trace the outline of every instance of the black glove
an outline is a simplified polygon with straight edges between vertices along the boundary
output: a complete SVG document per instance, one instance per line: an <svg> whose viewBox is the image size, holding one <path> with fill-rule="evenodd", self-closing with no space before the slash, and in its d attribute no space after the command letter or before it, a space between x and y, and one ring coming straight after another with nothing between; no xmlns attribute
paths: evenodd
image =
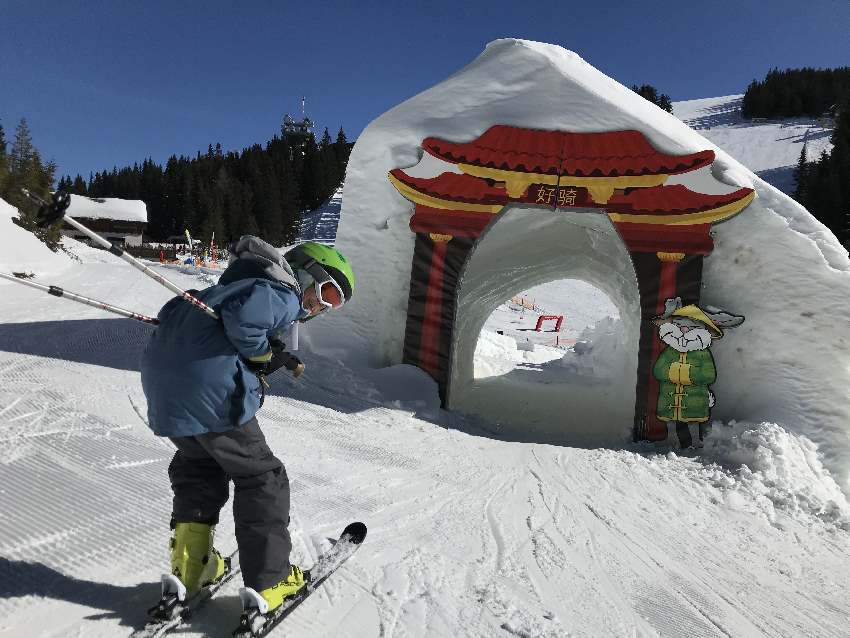
<svg viewBox="0 0 850 638"><path fill-rule="evenodd" d="M267 376L272 374L283 367L292 372L294 377L298 377L303 373L305 366L299 359L290 353L285 351L285 344L278 339L269 339L272 355L268 361L260 362L246 360L246 364L249 369L256 374Z"/></svg>
<svg viewBox="0 0 850 638"><path fill-rule="evenodd" d="M272 353L272 357L267 363L266 375L270 375L286 365L286 358L288 353L284 350L285 344L278 339L269 339L269 341Z"/></svg>

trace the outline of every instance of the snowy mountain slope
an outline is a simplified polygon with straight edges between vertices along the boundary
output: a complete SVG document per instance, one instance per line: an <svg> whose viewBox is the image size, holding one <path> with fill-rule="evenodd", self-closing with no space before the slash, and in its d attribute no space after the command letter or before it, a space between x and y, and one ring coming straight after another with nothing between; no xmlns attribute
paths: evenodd
<svg viewBox="0 0 850 638"><path fill-rule="evenodd" d="M304 241L308 240L326 244L333 244L335 240L340 211L342 204L342 187L340 187L322 206L304 215L298 231L299 240Z"/></svg>
<svg viewBox="0 0 850 638"><path fill-rule="evenodd" d="M722 97L675 102L673 113L688 125L710 140L770 184L787 193L792 193L796 186L793 177L793 172L805 143L809 161L817 159L823 151L829 151L832 147L830 140L832 130L823 128L814 118L803 118L773 120L745 121L741 114L742 94Z"/></svg>
<svg viewBox="0 0 850 638"><path fill-rule="evenodd" d="M702 459L658 454L639 446L622 451L567 448L500 441L496 425L470 421L439 411L433 382L408 365L378 370L346 364L307 331L301 343L308 373L298 380L278 375L259 418L272 448L284 460L292 483L294 559L307 566L336 531L355 518L370 526L369 539L354 559L285 623L292 635L362 638L366 636L708 636L845 635L850 581L850 508L809 442L772 424L720 425ZM170 494L166 470L174 448L147 430L137 364L149 328L7 282L0 282L0 565L0 636L99 637L127 635L144 621L144 608L158 596L158 575L166 565ZM103 254L52 276L50 283L152 314L171 295L116 258ZM227 636L239 613L236 581L181 636ZM223 550L234 547L232 520L226 508L216 537ZM182 287L200 287L213 280L165 270ZM21 238L0 235L0 253Z"/></svg>

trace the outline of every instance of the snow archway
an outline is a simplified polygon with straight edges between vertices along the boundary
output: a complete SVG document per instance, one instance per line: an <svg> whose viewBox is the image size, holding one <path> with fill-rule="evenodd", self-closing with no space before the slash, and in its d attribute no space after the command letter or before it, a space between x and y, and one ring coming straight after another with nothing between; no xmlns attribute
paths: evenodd
<svg viewBox="0 0 850 638"><path fill-rule="evenodd" d="M446 400L448 407L481 415L496 423L508 425L516 438L572 445L598 445L615 444L631 437L640 333L640 296L634 270L628 251L607 216L593 210L547 211L516 207L503 211L480 237L468 259L459 281L451 371ZM542 382L534 374L518 370L507 375L474 380L473 357L480 330L493 310L506 299L524 290L552 280L566 277L584 280L605 293L615 304L624 322L625 341L621 350L622 359L611 367L625 371L622 376L606 380L605 386L592 388ZM604 409L600 409L599 400L604 400Z"/></svg>
<svg viewBox="0 0 850 638"><path fill-rule="evenodd" d="M846 300L850 294L850 258L834 236L807 211L680 121L561 47L514 39L492 41L478 58L443 81L378 116L360 135L348 163L336 245L351 261L358 277L357 292L345 311L309 326L325 350L341 357L365 356L375 368L410 362L444 391L454 373L447 367L436 369L411 355L448 358L449 348L440 338L454 326L456 290L433 285L430 300L440 302L438 314L413 316L430 298L422 276L459 277L475 240L503 207L526 206L538 210L592 207L611 220L630 253L641 296L641 331L634 420L636 438L663 439L667 431L655 410L661 392L652 369L662 350L652 318L664 312L666 298L680 296L683 304L721 307L747 320L714 347L717 373L712 419L780 422L822 446L826 461L846 488L850 483L850 446L847 435L850 407L845 398L850 379L846 333ZM407 337L417 322L430 339L426 348ZM497 166L484 153L497 147L503 154ZM573 186L578 198L567 207ZM589 150L579 137L594 143Z"/></svg>

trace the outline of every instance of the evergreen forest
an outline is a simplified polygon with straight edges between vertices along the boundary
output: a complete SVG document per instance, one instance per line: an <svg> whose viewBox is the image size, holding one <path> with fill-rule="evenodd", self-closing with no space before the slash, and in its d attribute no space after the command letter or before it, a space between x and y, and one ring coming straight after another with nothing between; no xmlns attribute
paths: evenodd
<svg viewBox="0 0 850 638"><path fill-rule="evenodd" d="M815 69L811 68L778 70L773 68L763 81L754 80L748 87L743 97L742 114L745 119L762 118L818 117L830 111L850 95L850 66L831 69Z"/></svg>
<svg viewBox="0 0 850 638"><path fill-rule="evenodd" d="M673 106L669 95L660 92L653 86L648 84L644 84L640 86L634 85L631 88L632 90L659 107L668 112L672 113L673 109Z"/></svg>
<svg viewBox="0 0 850 638"><path fill-rule="evenodd" d="M147 205L148 217L146 239L156 241L164 241L184 233L185 228L206 244L214 235L219 246L244 234L256 234L276 245L291 243L294 239L303 211L314 209L332 195L341 183L352 146L341 127L334 141L326 128L318 143L312 134L276 136L264 146L256 144L239 152L223 152L219 144L209 146L206 153L198 152L194 158L171 156L163 167L148 158L141 164L94 173L87 181L81 176L61 178L57 187L79 195L143 200Z"/></svg>
<svg viewBox="0 0 850 638"><path fill-rule="evenodd" d="M809 162L807 156L807 148L804 144L795 172L796 184L795 199L805 206L816 218L827 226L845 246L850 246L850 99L846 99L839 107L836 123L831 139L833 146L831 153L824 152L816 160Z"/></svg>

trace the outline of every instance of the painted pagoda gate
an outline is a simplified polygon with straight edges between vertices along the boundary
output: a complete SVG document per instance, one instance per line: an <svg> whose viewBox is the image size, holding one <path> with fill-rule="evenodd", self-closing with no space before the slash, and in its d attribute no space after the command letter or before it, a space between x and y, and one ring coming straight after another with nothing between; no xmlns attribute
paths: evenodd
<svg viewBox="0 0 850 638"><path fill-rule="evenodd" d="M631 130L596 133L533 130L497 124L470 143L455 143L431 137L422 140L423 150L457 169L431 178L412 177L399 168L389 172L390 181L404 197L416 204L409 226L416 236L411 275L403 360L424 369L437 381L444 404L450 374L455 310L460 273L478 237L506 206L516 204L548 211L596 208L608 215L629 252L636 275L641 303L641 324L634 427L635 439L662 440L667 436L666 425L655 416L659 382L652 376L652 366L663 348L651 319L663 313L665 299L680 297L685 305L699 303L703 258L712 252L711 225L736 215L755 198L754 190L744 188L721 196L697 193L680 184L664 185L668 177L707 167L714 161L714 151L708 150L686 155L668 155L655 150L641 132Z"/></svg>

